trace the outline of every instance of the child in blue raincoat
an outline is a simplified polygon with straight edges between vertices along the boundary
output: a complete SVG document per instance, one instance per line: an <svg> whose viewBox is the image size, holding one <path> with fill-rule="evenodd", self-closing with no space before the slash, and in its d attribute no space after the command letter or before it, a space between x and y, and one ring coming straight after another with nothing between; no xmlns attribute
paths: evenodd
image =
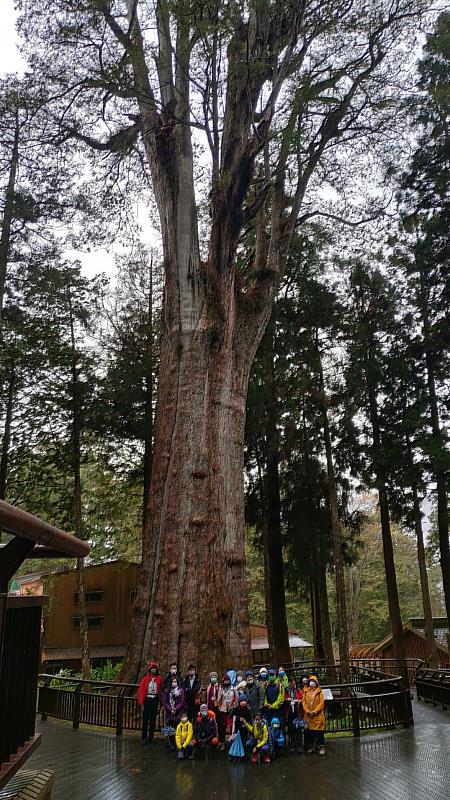
<svg viewBox="0 0 450 800"><path fill-rule="evenodd" d="M281 722L278 717L273 717L270 727L271 731L272 737L273 756L275 757L283 754L285 749L286 741L285 736Z"/></svg>

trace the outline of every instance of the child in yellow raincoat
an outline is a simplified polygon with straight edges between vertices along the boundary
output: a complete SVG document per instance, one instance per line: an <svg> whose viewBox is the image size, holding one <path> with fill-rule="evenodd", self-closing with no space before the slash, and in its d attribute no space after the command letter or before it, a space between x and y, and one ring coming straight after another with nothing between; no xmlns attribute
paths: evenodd
<svg viewBox="0 0 450 800"><path fill-rule="evenodd" d="M193 745L192 741L193 737L193 724L188 720L187 712L183 711L181 717L179 724L177 725L175 737L179 760L183 760L187 757L191 759L193 758Z"/></svg>
<svg viewBox="0 0 450 800"><path fill-rule="evenodd" d="M242 717L240 721L247 728L251 735L246 743L246 748L252 751L251 761L256 764L262 755L262 763L266 764L270 764L270 748L269 729L266 721L263 717L261 711L256 711L253 723L250 723Z"/></svg>
<svg viewBox="0 0 450 800"><path fill-rule="evenodd" d="M319 755L325 755L324 739L325 727L325 701L323 693L316 676L311 675L308 681L308 687L303 692L302 702L304 711L304 719L308 726L304 733L305 737L305 748L306 754L313 753L315 748L318 748Z"/></svg>

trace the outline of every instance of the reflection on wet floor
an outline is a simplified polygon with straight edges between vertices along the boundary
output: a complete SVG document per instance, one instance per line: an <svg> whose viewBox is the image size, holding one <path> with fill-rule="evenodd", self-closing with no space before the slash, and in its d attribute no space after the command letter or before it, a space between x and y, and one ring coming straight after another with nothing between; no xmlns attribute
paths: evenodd
<svg viewBox="0 0 450 800"><path fill-rule="evenodd" d="M190 762L177 762L169 755L163 741L144 749L136 736L125 736L120 740L109 734L83 729L75 731L62 722L50 720L39 726L43 733L43 744L27 764L27 768L52 768L56 774L53 800L201 800L314 800L450 800L450 713L414 702L416 724L413 728L356 739L346 738L327 739L327 757L287 755L268 766L229 763L225 754L213 754L207 761L200 759Z"/></svg>

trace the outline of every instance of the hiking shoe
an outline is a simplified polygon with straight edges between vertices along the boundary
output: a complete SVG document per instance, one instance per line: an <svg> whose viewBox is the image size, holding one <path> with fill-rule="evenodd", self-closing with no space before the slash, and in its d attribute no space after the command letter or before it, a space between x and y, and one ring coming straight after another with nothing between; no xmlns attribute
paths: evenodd
<svg viewBox="0 0 450 800"><path fill-rule="evenodd" d="M318 752L319 756L324 756L325 754L325 747L322 745L323 746L319 746Z"/></svg>

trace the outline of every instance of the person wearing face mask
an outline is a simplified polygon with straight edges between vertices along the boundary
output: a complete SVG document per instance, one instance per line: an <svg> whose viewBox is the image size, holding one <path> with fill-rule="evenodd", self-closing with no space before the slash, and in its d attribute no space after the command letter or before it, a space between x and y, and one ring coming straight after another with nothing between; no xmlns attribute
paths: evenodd
<svg viewBox="0 0 450 800"><path fill-rule="evenodd" d="M216 713L218 706L218 695L219 689L218 676L217 672L213 671L210 674L209 684L208 684L206 692L206 701L208 709Z"/></svg>
<svg viewBox="0 0 450 800"><path fill-rule="evenodd" d="M225 750L226 733L231 729L231 722L230 715L238 700L238 694L235 688L232 688L230 676L226 672L223 677L222 683L219 688L217 700L217 720L220 744L220 749Z"/></svg>
<svg viewBox="0 0 450 800"><path fill-rule="evenodd" d="M231 714L231 740L233 742L239 731L244 749L250 734L247 725L252 724L253 716L249 707L247 698L245 694L240 693L238 699L238 703L233 710Z"/></svg>
<svg viewBox="0 0 450 800"><path fill-rule="evenodd" d="M284 688L277 679L276 671L272 668L268 670L268 681L265 690L264 709L264 713L269 726L274 716L277 716L285 701L285 693Z"/></svg>
<svg viewBox="0 0 450 800"><path fill-rule="evenodd" d="M173 662L169 667L169 670L165 673L163 683L163 689L166 690L170 688L173 678L175 677L179 686L181 686L183 682L181 673L178 669L177 663Z"/></svg>
<svg viewBox="0 0 450 800"><path fill-rule="evenodd" d="M195 666L191 664L188 668L188 673L183 683L183 686L187 711L189 719L191 722L195 719L200 703L200 696L201 684L197 674Z"/></svg>
<svg viewBox="0 0 450 800"><path fill-rule="evenodd" d="M325 726L325 700L316 675L311 675L309 679L309 684L307 689L303 694L302 702L304 711L304 717L307 727L304 733L306 753L308 754L313 753L316 747L320 756L325 756L324 740Z"/></svg>
<svg viewBox="0 0 450 800"><path fill-rule="evenodd" d="M193 746L192 742L193 736L193 724L188 718L187 712L183 711L181 715L180 721L176 729L176 736L175 736L178 755L178 759L182 760L187 757L191 759L193 758Z"/></svg>
<svg viewBox="0 0 450 800"><path fill-rule="evenodd" d="M266 721L259 710L255 715L254 723L246 723L247 728L251 734L247 741L246 745L247 749L252 751L252 755L251 759L252 763L258 763L270 764L270 745L269 728Z"/></svg>
<svg viewBox="0 0 450 800"><path fill-rule="evenodd" d="M271 730L273 746L273 753L274 757L279 756L283 754L285 749L286 741L283 729L283 727L279 718L275 716L271 722Z"/></svg>
<svg viewBox="0 0 450 800"><path fill-rule="evenodd" d="M238 693L242 693L245 689L246 683L246 677L245 679L244 674L242 671L238 670L236 676L236 688L238 692Z"/></svg>
<svg viewBox="0 0 450 800"><path fill-rule="evenodd" d="M176 728L181 718L181 714L186 711L185 697L183 688L178 683L176 675L173 675L170 687L165 690L164 700L165 718L165 723L167 727ZM169 749L171 751L175 749L175 739L174 735L168 735Z"/></svg>
<svg viewBox="0 0 450 800"><path fill-rule="evenodd" d="M247 670L245 677L246 677L246 685L243 693L246 695L249 707L253 717L258 710L261 709L264 703L265 695L265 687L263 684L256 681L252 670Z"/></svg>
<svg viewBox="0 0 450 800"><path fill-rule="evenodd" d="M208 709L207 704L201 704L194 728L194 732L195 742L193 739L193 743L203 750L208 746L217 747L219 742L218 735L216 718L214 712Z"/></svg>
<svg viewBox="0 0 450 800"><path fill-rule="evenodd" d="M266 685L268 680L268 672L266 668L262 667L259 672L259 674L258 679L260 683L264 685L264 689Z"/></svg>
<svg viewBox="0 0 450 800"><path fill-rule="evenodd" d="M148 673L144 677L140 684L138 692L138 701L143 711L142 732L143 745L153 742L162 684L162 680L155 662L149 662L148 667Z"/></svg>
<svg viewBox="0 0 450 800"><path fill-rule="evenodd" d="M282 684L285 691L288 687L289 682L288 677L283 666L278 667L278 679L280 683L281 684Z"/></svg>

